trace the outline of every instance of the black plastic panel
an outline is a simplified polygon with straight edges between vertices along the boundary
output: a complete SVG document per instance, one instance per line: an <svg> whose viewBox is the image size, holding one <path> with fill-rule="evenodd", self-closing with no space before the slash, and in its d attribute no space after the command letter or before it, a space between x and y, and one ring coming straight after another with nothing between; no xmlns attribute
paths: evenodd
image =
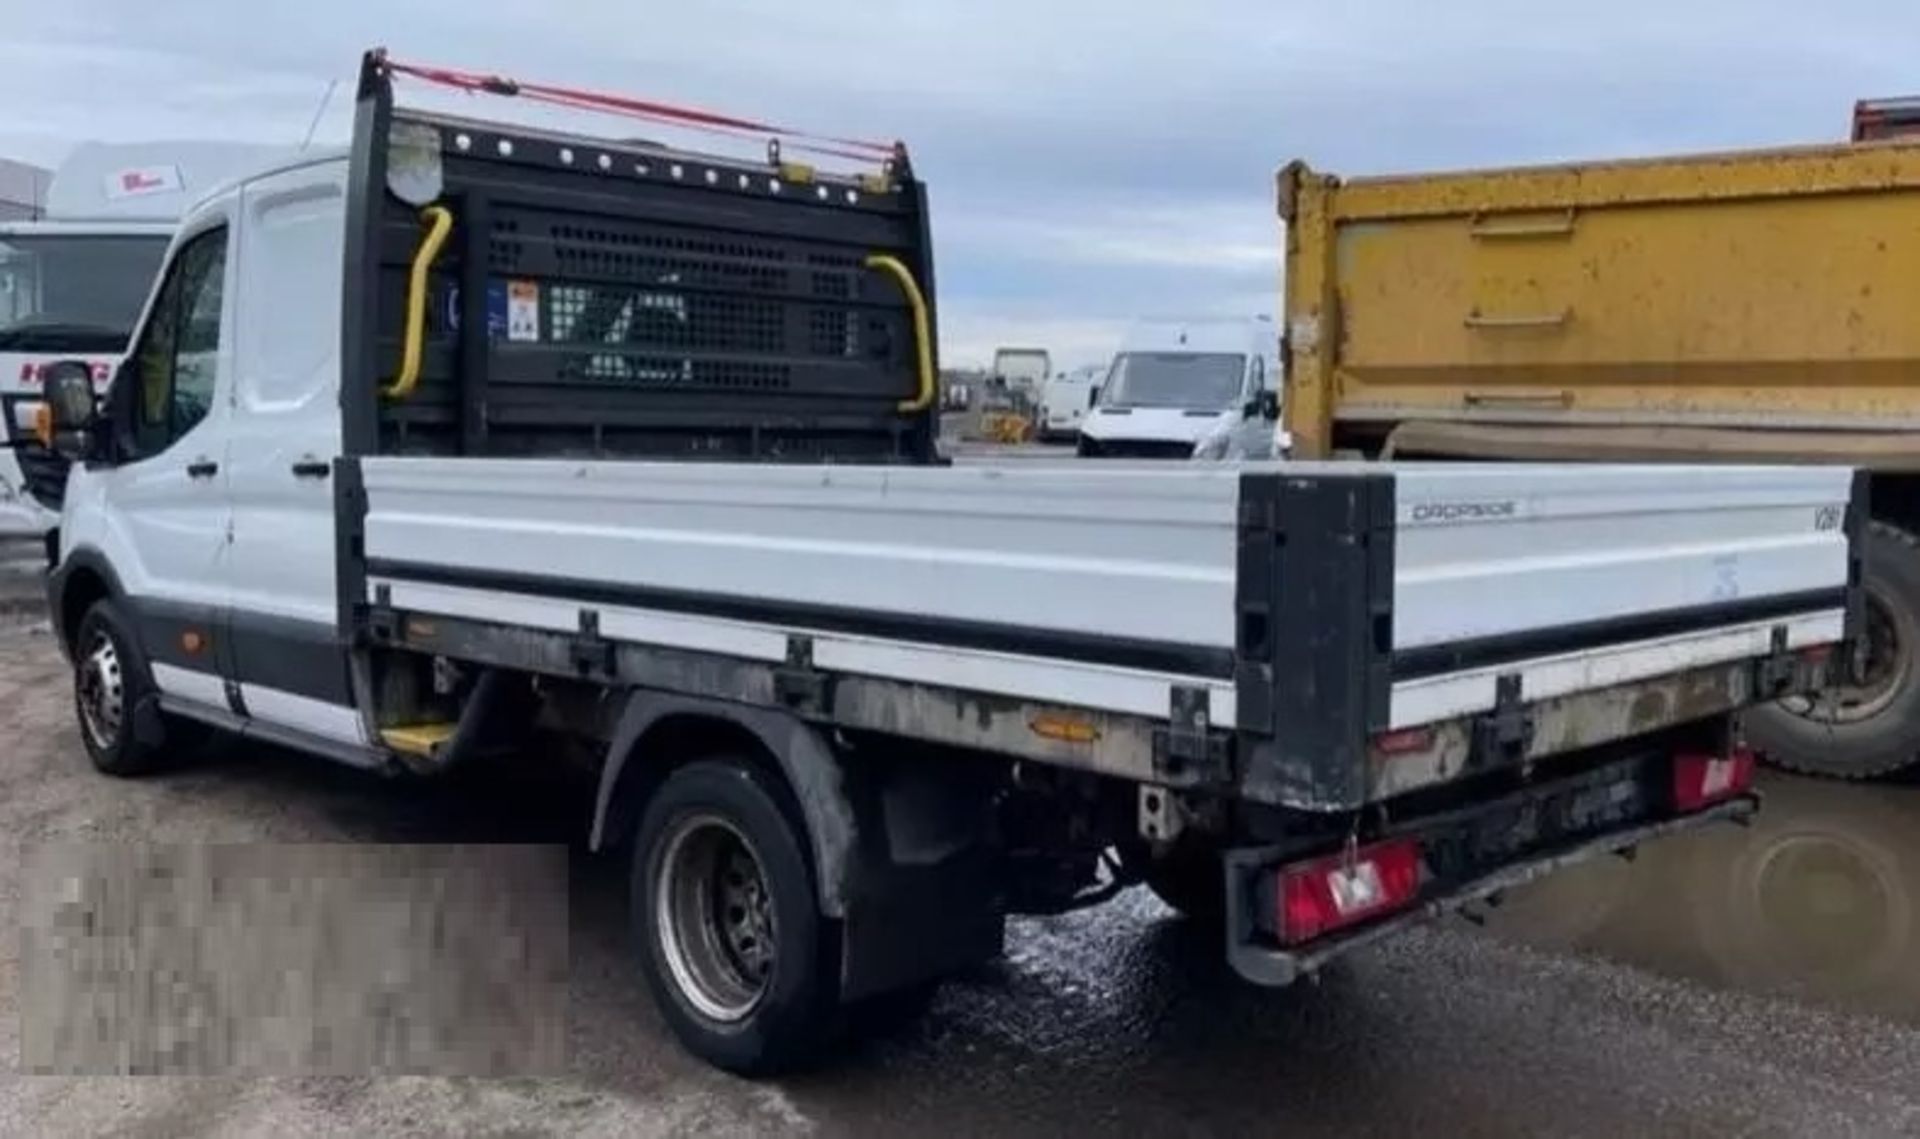
<svg viewBox="0 0 1920 1139"><path fill-rule="evenodd" d="M902 162L884 184L849 178L794 179L783 167L422 115L384 105L385 85L378 75L364 82L360 132L437 131L444 170L439 204L451 210L456 225L431 274L425 351L418 388L405 400L379 399L367 451L383 453L634 456L856 461L931 461L936 410L901 412L899 405L918 391L917 347L909 298L893 278L864 264L875 253L902 260L932 305L923 191ZM371 286L377 300L365 346L375 374L349 378L367 389L390 382L401 362L409 268L426 228L418 210L385 191L383 146L358 146L355 177L362 204L362 265L349 264L349 290Z"/></svg>
<svg viewBox="0 0 1920 1139"><path fill-rule="evenodd" d="M1236 689L1240 729L1238 754L1243 791L1251 798L1315 810L1354 809L1368 801L1367 746L1372 733L1386 726L1391 694L1394 476L1357 465L1351 474L1289 475L1271 472L1247 473L1241 479L1236 611Z"/></svg>

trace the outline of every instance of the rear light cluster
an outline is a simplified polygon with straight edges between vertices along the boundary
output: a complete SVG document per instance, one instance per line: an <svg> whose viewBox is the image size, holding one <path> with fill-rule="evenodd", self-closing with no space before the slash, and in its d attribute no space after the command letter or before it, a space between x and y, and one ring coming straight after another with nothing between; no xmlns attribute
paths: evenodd
<svg viewBox="0 0 1920 1139"><path fill-rule="evenodd" d="M1672 804L1679 812L1692 812L1747 793L1752 788L1756 759L1750 749L1738 748L1724 756L1708 754L1680 754L1673 758Z"/></svg>
<svg viewBox="0 0 1920 1139"><path fill-rule="evenodd" d="M1418 841L1408 839L1385 842L1283 868L1277 873L1277 935L1283 944L1296 945L1411 905L1418 897L1421 883L1422 857Z"/></svg>
<svg viewBox="0 0 1920 1139"><path fill-rule="evenodd" d="M1424 862L1419 840L1405 837L1280 867L1275 873L1274 929L1282 945L1296 946L1413 906L1421 896ZM1691 813L1748 793L1753 785L1756 759L1751 751L1742 747L1727 754L1682 753L1672 760L1672 807L1679 813ZM1389 753L1420 745L1419 732L1408 731L1375 738L1376 750Z"/></svg>

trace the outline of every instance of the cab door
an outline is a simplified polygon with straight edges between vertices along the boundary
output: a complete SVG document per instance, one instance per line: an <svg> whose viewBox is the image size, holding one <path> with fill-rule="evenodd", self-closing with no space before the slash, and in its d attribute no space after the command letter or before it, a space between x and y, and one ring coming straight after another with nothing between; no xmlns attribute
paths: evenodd
<svg viewBox="0 0 1920 1139"><path fill-rule="evenodd" d="M229 516L228 473L223 463L230 373L232 310L230 216L216 209L197 214L194 231L179 241L116 385L114 466L101 473L102 527L157 688L167 694L223 708L228 705L218 646L224 591Z"/></svg>
<svg viewBox="0 0 1920 1139"><path fill-rule="evenodd" d="M231 476L232 544L226 571L233 667L249 717L339 742L362 744L366 736L352 698L346 644L338 632L333 463L342 451L339 354L347 164L337 158L280 172L247 184L239 207L244 235L239 262L234 391L227 464Z"/></svg>

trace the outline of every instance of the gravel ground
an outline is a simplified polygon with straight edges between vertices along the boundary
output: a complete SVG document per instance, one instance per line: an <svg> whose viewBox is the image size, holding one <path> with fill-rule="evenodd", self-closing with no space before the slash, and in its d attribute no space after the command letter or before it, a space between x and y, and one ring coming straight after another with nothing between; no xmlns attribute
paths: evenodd
<svg viewBox="0 0 1920 1139"><path fill-rule="evenodd" d="M591 789L532 769L490 773L447 788L408 787L270 750L219 744L163 777L118 782L92 773L73 730L64 667L44 626L16 620L0 629L0 831L32 851L45 843L556 843L569 845L565 1070L560 1076L495 1079L414 1076L126 1077L0 1075L0 1136L592 1135L1307 1134L1402 1134L1442 1126L1456 1134L1645 1134L1920 1135L1920 787L1842 788L1776 780L1763 826L1668 844L1632 865L1607 863L1516 900L1487 933L1459 925L1425 929L1354 957L1313 985L1278 993L1249 990L1229 978L1214 946L1137 892L1095 912L1016 924L1005 960L944 988L927 1018L814 1074L754 1085L705 1069L675 1049L628 961L622 868L579 850ZM20 938L0 946L0 1068L17 1072L22 1063ZM24 899L19 860L0 862L0 922L19 923ZM1796 878L1770 885L1783 851L1808 864Z"/></svg>

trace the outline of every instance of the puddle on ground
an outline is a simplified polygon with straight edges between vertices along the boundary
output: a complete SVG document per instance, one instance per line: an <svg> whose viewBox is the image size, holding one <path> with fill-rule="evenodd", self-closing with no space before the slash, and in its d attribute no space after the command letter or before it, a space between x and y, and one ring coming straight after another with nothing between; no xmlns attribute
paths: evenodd
<svg viewBox="0 0 1920 1139"><path fill-rule="evenodd" d="M1615 858L1575 867L1516 892L1489 916L1488 928L1500 937L1552 950L1575 950L1683 979L1920 1025L1920 781L1850 784L1769 773L1762 778L1765 806L1750 828L1723 826L1644 846L1631 862Z"/></svg>

